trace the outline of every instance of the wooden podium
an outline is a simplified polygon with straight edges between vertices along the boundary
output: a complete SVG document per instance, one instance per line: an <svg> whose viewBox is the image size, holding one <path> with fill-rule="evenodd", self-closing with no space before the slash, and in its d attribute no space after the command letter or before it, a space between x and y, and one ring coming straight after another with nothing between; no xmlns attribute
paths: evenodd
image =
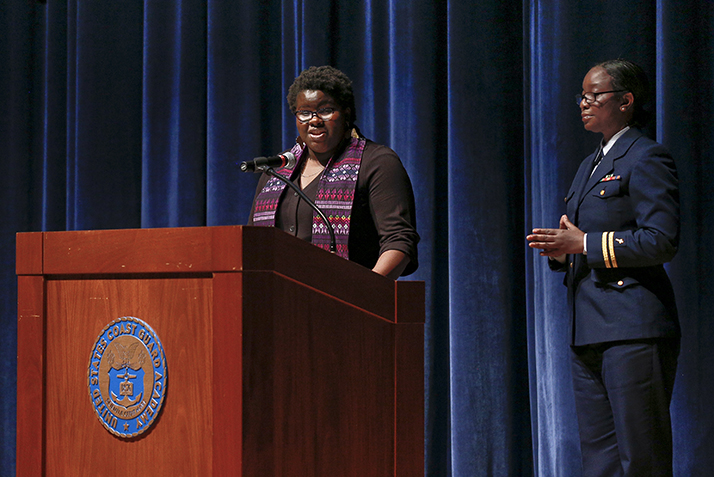
<svg viewBox="0 0 714 477"><path fill-rule="evenodd" d="M392 281L273 228L230 226L185 228L23 233L17 234L18 324L17 476L44 475L330 476L424 476L423 326L424 322L424 282ZM94 344L101 331L115 319L127 316L140 318L154 329L164 347L168 380L163 406L151 429L133 438L119 438L105 429L95 413L88 389L88 369Z"/></svg>

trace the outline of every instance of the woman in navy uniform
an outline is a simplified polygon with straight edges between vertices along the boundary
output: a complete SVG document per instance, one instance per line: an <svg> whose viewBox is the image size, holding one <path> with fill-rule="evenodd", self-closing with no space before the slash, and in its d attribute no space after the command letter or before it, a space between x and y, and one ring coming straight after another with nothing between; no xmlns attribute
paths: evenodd
<svg viewBox="0 0 714 477"><path fill-rule="evenodd" d="M548 257L551 269L565 271L571 322L572 375L581 445L584 476L672 476L672 437L669 407L675 378L680 337L680 331L673 289L663 265L674 257L678 247L680 229L678 179L673 158L663 146L648 138L637 128L643 126L647 115L643 108L648 98L648 80L640 67L626 60L612 60L596 65L585 75L581 94L576 96L585 130L602 134L601 146L581 163L566 198L567 206L557 229L535 228L527 238L530 247L540 250L540 255Z"/></svg>

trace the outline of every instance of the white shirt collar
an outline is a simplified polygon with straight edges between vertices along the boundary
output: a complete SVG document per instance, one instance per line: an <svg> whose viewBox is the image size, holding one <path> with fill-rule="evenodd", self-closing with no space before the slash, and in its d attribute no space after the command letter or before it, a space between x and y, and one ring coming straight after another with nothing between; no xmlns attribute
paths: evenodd
<svg viewBox="0 0 714 477"><path fill-rule="evenodd" d="M608 144L601 144L603 152L603 155L606 155L609 151L614 145L617 140L627 131L631 128L627 126L626 126L612 137L607 143Z"/></svg>

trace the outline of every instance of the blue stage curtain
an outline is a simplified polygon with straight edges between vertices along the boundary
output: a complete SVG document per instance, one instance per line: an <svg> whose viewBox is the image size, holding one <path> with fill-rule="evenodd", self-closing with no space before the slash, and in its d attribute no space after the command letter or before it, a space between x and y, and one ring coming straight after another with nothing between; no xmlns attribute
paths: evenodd
<svg viewBox="0 0 714 477"><path fill-rule="evenodd" d="M714 166L711 159L714 5L708 0L606 0L588 3L559 0L410 1L338 0L82 0L54 1L8 0L0 5L0 207L0 323L0 476L15 473L16 292L14 234L23 231L246 224L257 177L239 172L236 162L290 148L297 133L284 97L298 72L311 65L332 64L351 76L357 98L357 123L367 136L396 150L413 180L418 211L420 269L410 278L427 282L427 323L425 336L426 474L433 476L580 476L579 449L568 359L567 317L562 276L549 271L544 259L527 248L524 235L534 226L555 226L564 210L563 198L581 159L595 149L599 137L583 130L574 100L586 71L596 62L622 56L643 65L656 89L654 137L669 147L678 163L682 195L682 240L679 254L668 268L675 284L684 335L673 405L676 476L704 476L714 465L714 414L709 398L714 392L714 347L712 262Z"/></svg>

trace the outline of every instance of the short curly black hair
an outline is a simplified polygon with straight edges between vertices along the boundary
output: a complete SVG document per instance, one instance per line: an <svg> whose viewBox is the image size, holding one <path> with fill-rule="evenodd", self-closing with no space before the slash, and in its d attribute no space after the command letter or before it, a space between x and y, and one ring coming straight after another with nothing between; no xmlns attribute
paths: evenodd
<svg viewBox="0 0 714 477"><path fill-rule="evenodd" d="M357 116L356 113L355 98L352 88L352 83L345 73L331 66L326 65L317 67L313 66L301 72L299 76L293 82L288 91L287 99L290 110L294 114L296 110L296 103L298 94L303 91L308 90L318 90L332 97L340 108L345 109L349 108L352 114L347 119L348 124L354 125Z"/></svg>

